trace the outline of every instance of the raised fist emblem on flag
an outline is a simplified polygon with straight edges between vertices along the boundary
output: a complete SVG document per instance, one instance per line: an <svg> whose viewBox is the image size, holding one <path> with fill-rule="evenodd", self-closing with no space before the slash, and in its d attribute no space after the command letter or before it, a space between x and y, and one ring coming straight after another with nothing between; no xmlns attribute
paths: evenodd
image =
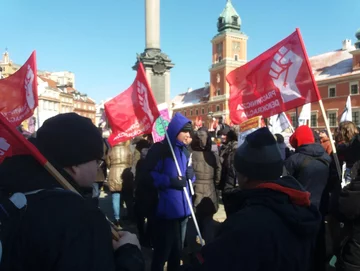
<svg viewBox="0 0 360 271"><path fill-rule="evenodd" d="M155 122L154 121L154 117L152 113L149 105L148 96L148 91L144 84L139 81L137 83L137 91L139 102L143 110L148 117L151 123Z"/></svg>
<svg viewBox="0 0 360 271"><path fill-rule="evenodd" d="M298 98L302 97L297 86L295 82L303 61L303 59L297 55L292 51L283 46L279 50L275 55L272 62L271 67L269 74L272 78L273 82L280 92L282 99L284 103L289 102Z"/></svg>
<svg viewBox="0 0 360 271"><path fill-rule="evenodd" d="M9 150L10 146L4 138L0 137L0 156L4 156L7 151Z"/></svg>
<svg viewBox="0 0 360 271"><path fill-rule="evenodd" d="M29 107L32 111L33 108L34 110L35 102L33 91L33 87L34 73L30 65L28 65L27 70L26 78L25 79L25 83L26 97L27 103Z"/></svg>

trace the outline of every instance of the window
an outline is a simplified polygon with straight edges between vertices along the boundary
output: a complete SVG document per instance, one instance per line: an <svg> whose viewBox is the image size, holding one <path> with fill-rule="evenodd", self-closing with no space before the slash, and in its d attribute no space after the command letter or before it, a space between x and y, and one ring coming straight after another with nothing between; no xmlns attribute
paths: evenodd
<svg viewBox="0 0 360 271"><path fill-rule="evenodd" d="M216 105L216 112L220 111L220 106L218 105Z"/></svg>
<svg viewBox="0 0 360 271"><path fill-rule="evenodd" d="M216 91L216 95L218 96L221 95L221 89L219 87Z"/></svg>
<svg viewBox="0 0 360 271"><path fill-rule="evenodd" d="M237 16L233 16L232 19L233 19L232 24L234 25L238 25L238 17Z"/></svg>
<svg viewBox="0 0 360 271"><path fill-rule="evenodd" d="M201 113L203 116L205 111L203 107L201 110Z"/></svg>
<svg viewBox="0 0 360 271"><path fill-rule="evenodd" d="M43 109L46 110L48 109L48 101L44 101L43 105Z"/></svg>
<svg viewBox="0 0 360 271"><path fill-rule="evenodd" d="M358 127L360 124L360 110L353 110L352 113L352 120Z"/></svg>
<svg viewBox="0 0 360 271"><path fill-rule="evenodd" d="M337 125L337 113L335 112L330 112L328 113L328 117L329 125L332 127L336 127Z"/></svg>
<svg viewBox="0 0 360 271"><path fill-rule="evenodd" d="M208 113L211 112L211 107L208 107Z"/></svg>
<svg viewBox="0 0 360 271"><path fill-rule="evenodd" d="M296 126L297 122L295 113L291 113L293 114L290 114L291 122L293 126Z"/></svg>
<svg viewBox="0 0 360 271"><path fill-rule="evenodd" d="M216 47L218 48L216 48L217 56L217 60L219 63L222 59L223 47L223 45L221 41L220 43L218 43Z"/></svg>
<svg viewBox="0 0 360 271"><path fill-rule="evenodd" d="M190 112L190 116L194 115L191 113L193 113L191 109Z"/></svg>
<svg viewBox="0 0 360 271"><path fill-rule="evenodd" d="M195 110L195 114L197 117L198 113L198 109Z"/></svg>
<svg viewBox="0 0 360 271"><path fill-rule="evenodd" d="M329 86L328 91L328 97L336 97L336 87L334 86Z"/></svg>
<svg viewBox="0 0 360 271"><path fill-rule="evenodd" d="M351 83L350 86L350 94L353 95L359 94L358 83Z"/></svg>
<svg viewBox="0 0 360 271"><path fill-rule="evenodd" d="M317 113L311 113L311 119L310 121L311 127L316 127L318 126L317 117Z"/></svg>
<svg viewBox="0 0 360 271"><path fill-rule="evenodd" d="M237 61L238 61L238 55L236 53L234 56L234 60Z"/></svg>
<svg viewBox="0 0 360 271"><path fill-rule="evenodd" d="M184 111L184 115L186 118L187 112L187 111Z"/></svg>

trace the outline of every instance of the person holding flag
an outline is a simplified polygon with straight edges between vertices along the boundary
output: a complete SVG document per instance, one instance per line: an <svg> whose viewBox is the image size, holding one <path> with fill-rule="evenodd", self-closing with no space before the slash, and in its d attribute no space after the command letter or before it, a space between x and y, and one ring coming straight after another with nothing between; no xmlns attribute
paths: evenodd
<svg viewBox="0 0 360 271"><path fill-rule="evenodd" d="M186 143L190 135L192 128L190 120L179 113L176 113L170 122L167 131L169 140L174 152L175 156L174 158L167 140L154 144L149 150L146 157L147 170L149 171L154 181L154 185L158 191L158 202L155 214L155 220L154 224L155 234L154 253L151 268L152 271L162 271L166 262L168 262L168 270L178 270L182 251L184 244L187 222L191 213L184 190L186 186L188 195L190 195L189 184L188 179L194 181L194 173L192 168L189 164L189 157L186 148ZM179 165L182 177L180 177L175 163Z"/></svg>
<svg viewBox="0 0 360 271"><path fill-rule="evenodd" d="M128 232L119 233L120 239L112 242L112 237L110 227L104 215L93 203L91 199L92 186L95 181L98 167L103 155L103 142L101 134L88 118L82 117L74 113L67 113L58 115L47 120L37 132L37 138L31 138L32 142L46 158L43 164L50 162L72 186L76 188L76 191L64 190L56 180L47 170L34 155L39 151L32 150L32 154L15 155L15 148L30 145L34 148L30 143L21 143L21 137L9 137L5 131L13 131L13 136L16 131L0 114L0 140L8 142L7 155L0 167L1 190L4 195L11 195L17 192L25 193L27 200L27 207L20 219L11 228L11 233L7 235L14 238L3 244L3 255L0 266L0 270L77 270L104 270L108 271L123 270L143 270L144 262L136 236ZM89 193L90 198L83 197Z"/></svg>

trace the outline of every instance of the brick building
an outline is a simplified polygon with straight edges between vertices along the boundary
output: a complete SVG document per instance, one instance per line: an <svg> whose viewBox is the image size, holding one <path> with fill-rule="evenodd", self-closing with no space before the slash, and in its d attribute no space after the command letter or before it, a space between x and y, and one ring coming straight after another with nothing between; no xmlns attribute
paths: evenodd
<svg viewBox="0 0 360 271"><path fill-rule="evenodd" d="M236 68L246 63L247 59L247 36L241 32L241 19L229 0L217 21L218 32L212 40L212 64L209 69L210 75L210 83L205 83L205 86L194 90L188 88L188 91L177 96L172 101L172 108L173 112L180 112L193 121L200 118L205 126L209 127L212 118L217 118L223 115L229 124L229 110L228 106L229 92L229 86L226 81L226 75ZM353 46L350 40L343 40L341 49L310 57L310 61L312 68L323 102L330 126L333 128L337 126L341 115L344 109L347 97L351 95L353 121L360 127L360 97L359 93L360 73L360 28L355 35L357 40ZM311 115L310 126L319 129L325 128L325 122L320 110L319 102L311 103ZM296 123L296 109L287 112L291 118L293 124ZM301 112L302 107L298 107L297 112Z"/></svg>

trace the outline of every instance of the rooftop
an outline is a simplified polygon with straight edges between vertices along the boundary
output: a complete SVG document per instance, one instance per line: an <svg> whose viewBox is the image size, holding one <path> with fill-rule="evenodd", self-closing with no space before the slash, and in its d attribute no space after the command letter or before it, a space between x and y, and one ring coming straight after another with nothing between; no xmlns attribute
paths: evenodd
<svg viewBox="0 0 360 271"><path fill-rule="evenodd" d="M193 105L202 103L206 103L209 99L209 89L210 91L209 85L205 87L193 90L190 89L186 92L178 95L172 99L172 103L173 105L172 109L177 109Z"/></svg>
<svg viewBox="0 0 360 271"><path fill-rule="evenodd" d="M352 45L344 49L341 49L310 57L310 61L315 79L316 81L320 81L334 78L347 76L360 73L360 71L353 71L353 61L352 63L353 56L350 52L356 49Z"/></svg>

